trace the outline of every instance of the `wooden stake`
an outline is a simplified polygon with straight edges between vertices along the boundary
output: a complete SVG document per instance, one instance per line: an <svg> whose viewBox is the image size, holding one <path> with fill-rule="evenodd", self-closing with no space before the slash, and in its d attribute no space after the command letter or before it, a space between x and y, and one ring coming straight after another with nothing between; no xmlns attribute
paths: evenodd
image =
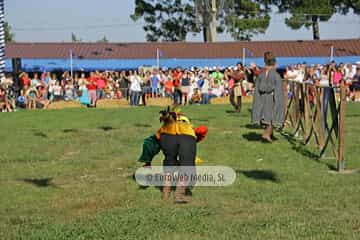
<svg viewBox="0 0 360 240"><path fill-rule="evenodd" d="M339 120L339 124L338 153L338 160L337 158L338 164L338 170L339 172L343 172L345 168L345 161L344 157L345 149L345 120L346 100L346 90L344 81L342 78L341 82L340 91L340 103Z"/></svg>
<svg viewBox="0 0 360 240"><path fill-rule="evenodd" d="M317 126L316 126L318 131L319 149L322 149L324 145L324 130L322 126L323 116L322 117L321 100L321 89L317 87L316 88L316 106L317 110L316 113L317 117L316 118Z"/></svg>

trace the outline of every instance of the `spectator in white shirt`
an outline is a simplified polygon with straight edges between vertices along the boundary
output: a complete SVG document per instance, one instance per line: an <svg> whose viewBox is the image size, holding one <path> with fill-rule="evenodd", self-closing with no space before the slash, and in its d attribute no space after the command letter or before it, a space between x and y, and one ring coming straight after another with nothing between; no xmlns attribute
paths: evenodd
<svg viewBox="0 0 360 240"><path fill-rule="evenodd" d="M134 71L134 74L130 75L130 105L133 106L138 106L139 104L139 100L141 93L141 85L142 81L140 77L137 73L137 71Z"/></svg>
<svg viewBox="0 0 360 240"><path fill-rule="evenodd" d="M203 104L208 104L209 102L209 95L210 81L210 77L208 72L206 71L204 74L202 81L201 92L202 105Z"/></svg>
<svg viewBox="0 0 360 240"><path fill-rule="evenodd" d="M354 66L351 64L347 64L345 68L345 75L344 77L346 81L350 81L349 80L351 81L354 77L356 73L356 66Z"/></svg>
<svg viewBox="0 0 360 240"><path fill-rule="evenodd" d="M61 87L59 82L57 81L54 87L53 88L54 100L56 101L63 100L62 93L62 87Z"/></svg>

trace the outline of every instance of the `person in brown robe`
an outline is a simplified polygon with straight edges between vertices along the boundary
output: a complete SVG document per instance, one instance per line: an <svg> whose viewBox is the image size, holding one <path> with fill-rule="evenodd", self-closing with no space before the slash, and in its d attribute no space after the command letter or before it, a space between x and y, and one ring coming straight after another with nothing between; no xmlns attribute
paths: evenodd
<svg viewBox="0 0 360 240"><path fill-rule="evenodd" d="M242 102L242 87L241 85L243 80L245 80L245 74L243 70L243 66L241 62L239 62L238 64L237 62L237 67L236 71L232 74L230 75L234 80L234 85L230 90L230 94L229 99L231 104L235 109L236 112L241 112Z"/></svg>

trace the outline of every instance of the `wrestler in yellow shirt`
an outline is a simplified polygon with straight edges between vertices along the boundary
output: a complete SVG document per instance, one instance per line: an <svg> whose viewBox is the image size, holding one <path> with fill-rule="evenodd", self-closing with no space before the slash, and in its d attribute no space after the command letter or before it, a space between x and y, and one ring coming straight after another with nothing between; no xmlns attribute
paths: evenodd
<svg viewBox="0 0 360 240"><path fill-rule="evenodd" d="M157 131L156 135L157 139L160 139L160 135L162 134L177 135L188 135L192 136L196 139L196 135L192 125L187 117L182 115L177 115L176 120L172 119L168 119L170 120L164 122L162 127Z"/></svg>

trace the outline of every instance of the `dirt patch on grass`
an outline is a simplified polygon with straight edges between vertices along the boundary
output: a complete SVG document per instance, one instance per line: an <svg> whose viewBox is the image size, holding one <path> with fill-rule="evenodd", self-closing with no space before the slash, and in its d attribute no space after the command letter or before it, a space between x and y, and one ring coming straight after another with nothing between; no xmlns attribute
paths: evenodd
<svg viewBox="0 0 360 240"><path fill-rule="evenodd" d="M52 208L58 209L58 210L66 212L65 215L81 216L86 215L92 215L99 212L114 208L120 205L119 202L114 199L109 198L105 199L94 198L88 199L73 199L69 198L65 199L63 198L59 198L52 202Z"/></svg>
<svg viewBox="0 0 360 240"><path fill-rule="evenodd" d="M87 107L81 104L77 101L57 101L59 102L54 102L49 105L48 109L58 109L75 108L83 108Z"/></svg>
<svg viewBox="0 0 360 240"><path fill-rule="evenodd" d="M101 100L97 101L97 108L120 108L118 107L125 108L130 107L128 101L124 99L103 99L105 100Z"/></svg>
<svg viewBox="0 0 360 240"><path fill-rule="evenodd" d="M230 104L229 99L229 97L219 97L217 98L212 98L211 100L211 104L219 104L223 105L226 104L224 105ZM242 99L242 103L251 103L253 101L253 97L251 96L243 96Z"/></svg>
<svg viewBox="0 0 360 240"><path fill-rule="evenodd" d="M116 202L115 201L100 199L89 199L81 202L72 206L72 209L79 215L84 215L96 213L102 211L113 208L116 206Z"/></svg>

